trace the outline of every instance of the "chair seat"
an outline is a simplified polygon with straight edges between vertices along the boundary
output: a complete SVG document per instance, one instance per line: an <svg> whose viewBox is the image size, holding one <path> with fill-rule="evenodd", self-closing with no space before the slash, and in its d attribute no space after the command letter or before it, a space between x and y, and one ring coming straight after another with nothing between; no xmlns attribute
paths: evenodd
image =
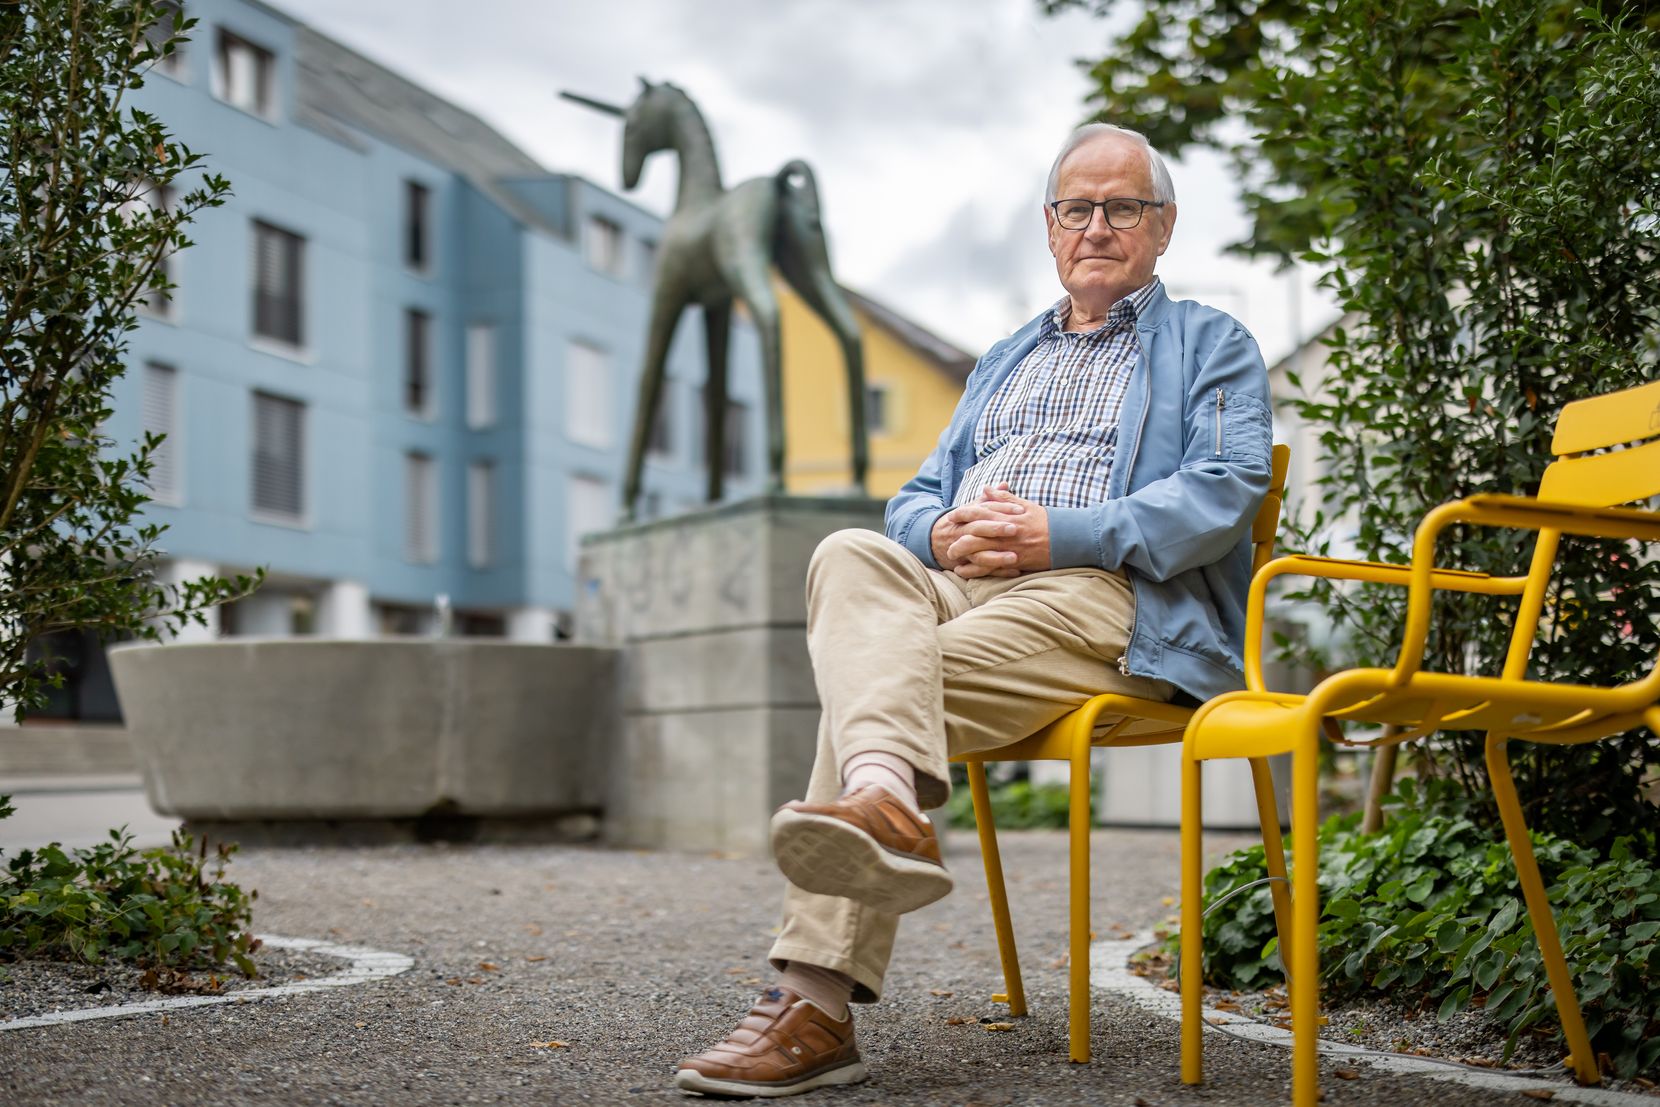
<svg viewBox="0 0 1660 1107"><path fill-rule="evenodd" d="M1292 752L1300 726L1307 725L1306 696L1271 693L1230 693L1210 704L1199 724L1187 732L1191 756L1199 760L1223 758L1259 758Z"/></svg>

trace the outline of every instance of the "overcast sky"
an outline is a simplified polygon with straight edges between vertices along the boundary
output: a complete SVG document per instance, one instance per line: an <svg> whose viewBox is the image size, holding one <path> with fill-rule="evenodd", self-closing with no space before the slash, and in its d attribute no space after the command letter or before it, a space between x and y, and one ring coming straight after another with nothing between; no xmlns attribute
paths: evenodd
<svg viewBox="0 0 1660 1107"><path fill-rule="evenodd" d="M574 172L620 192L621 122L556 98L562 88L625 105L638 89L637 75L681 84L699 105L714 132L726 183L775 172L786 160L802 156L817 172L836 276L977 354L1060 295L1040 213L1044 178L1059 143L1085 115L1088 84L1072 59L1101 53L1110 25L1078 13L1045 19L1032 0L614 0L604 3L522 0L271 0L276 6L484 118L551 170ZM1218 158L1199 152L1171 165L1180 209L1175 238L1157 270L1173 294L1198 299L1231 312L1258 336L1270 363L1333 314L1307 272L1297 277L1221 253L1245 228L1231 176ZM662 215L671 208L676 167L666 152L651 159L634 199Z"/></svg>

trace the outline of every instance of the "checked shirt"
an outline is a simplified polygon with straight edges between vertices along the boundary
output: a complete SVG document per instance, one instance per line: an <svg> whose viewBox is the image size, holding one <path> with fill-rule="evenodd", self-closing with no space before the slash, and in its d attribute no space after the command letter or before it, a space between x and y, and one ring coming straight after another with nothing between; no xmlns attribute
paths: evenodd
<svg viewBox="0 0 1660 1107"><path fill-rule="evenodd" d="M978 501L985 489L1006 481L1014 494L1047 507L1085 507L1105 501L1117 442L1119 421L1126 389L1142 351L1135 323L1160 283L1156 279L1114 305L1100 328L1079 334L1064 331L1071 301L1064 296L1048 314L1040 340L1000 388L982 414L975 432L976 463L965 472L952 506Z"/></svg>

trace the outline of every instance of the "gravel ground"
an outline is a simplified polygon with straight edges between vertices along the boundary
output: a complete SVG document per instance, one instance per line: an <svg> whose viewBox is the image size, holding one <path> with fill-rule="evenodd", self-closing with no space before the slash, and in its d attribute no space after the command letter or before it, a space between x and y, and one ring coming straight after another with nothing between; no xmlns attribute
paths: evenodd
<svg viewBox="0 0 1660 1107"><path fill-rule="evenodd" d="M145 989L141 983L142 969L110 961L101 964L55 961L28 961L0 964L0 1022L69 1010L149 1000L164 994L228 994L328 975L342 968L342 960L295 950L280 950L262 946L251 955L259 975L251 980L232 969L229 973L191 973L161 992Z"/></svg>
<svg viewBox="0 0 1660 1107"><path fill-rule="evenodd" d="M564 846L253 849L232 863L231 876L260 890L254 920L260 933L344 941L414 956L412 971L371 984L262 1002L0 1032L0 1103L43 1104L685 1104L668 1082L675 1061L723 1037L755 997L783 883L767 861ZM1002 1012L987 1000L1001 982L973 835L953 834L946 845L959 890L905 920L882 1004L858 1009L860 1043L873 1078L854 1088L818 1092L807 1102L844 1105L1271 1104L1289 1100L1288 1052L1210 1035L1206 1052L1208 1085L1188 1089L1177 1082L1177 1025L1119 1000L1098 996L1093 1006L1095 1061L1082 1067L1066 1061L1064 834L1006 833L1004 855L1033 1014L1005 1033L986 1033L977 1020ZM1172 832L1099 831L1094 837L1096 933L1144 929L1165 918L1177 884L1178 839ZM1520 1104L1519 1097L1360 1068L1357 1080L1326 1079L1326 1104ZM1241 843L1213 834L1219 851Z"/></svg>

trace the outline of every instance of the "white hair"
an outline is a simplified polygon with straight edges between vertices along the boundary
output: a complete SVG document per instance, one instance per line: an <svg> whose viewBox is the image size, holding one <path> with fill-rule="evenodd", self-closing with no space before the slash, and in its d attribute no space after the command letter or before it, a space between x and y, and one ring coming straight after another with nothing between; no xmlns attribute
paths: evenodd
<svg viewBox="0 0 1660 1107"><path fill-rule="evenodd" d="M1110 137L1126 139L1144 150L1148 161L1154 200L1165 203L1173 203L1175 199L1173 184L1168 170L1161 156L1142 133L1126 128L1104 123L1090 123L1078 127L1070 134L1053 163L1048 176L1044 203L1052 203L1059 198L1056 194L1062 165L1071 154L1088 143Z"/></svg>

